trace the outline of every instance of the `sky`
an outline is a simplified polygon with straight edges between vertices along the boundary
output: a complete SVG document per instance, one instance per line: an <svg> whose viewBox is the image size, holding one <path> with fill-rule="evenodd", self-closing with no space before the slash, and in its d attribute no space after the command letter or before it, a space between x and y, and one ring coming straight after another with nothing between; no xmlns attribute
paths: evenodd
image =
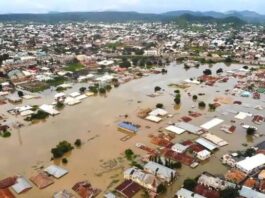
<svg viewBox="0 0 265 198"><path fill-rule="evenodd" d="M0 0L0 13L44 13L52 11L66 12L71 11L104 11L108 10L117 11L135 11L149 13L160 13L168 11L179 10L207 11L218 11L241 10L248 10L255 11L262 14L265 14L265 0Z"/></svg>

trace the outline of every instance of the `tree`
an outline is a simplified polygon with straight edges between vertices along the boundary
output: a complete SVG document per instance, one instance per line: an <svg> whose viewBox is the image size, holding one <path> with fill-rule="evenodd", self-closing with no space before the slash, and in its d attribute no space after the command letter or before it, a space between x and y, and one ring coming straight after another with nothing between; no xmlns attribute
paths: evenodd
<svg viewBox="0 0 265 198"><path fill-rule="evenodd" d="M106 89L102 87L103 88L99 88L99 93L101 94L105 94L106 93Z"/></svg>
<svg viewBox="0 0 265 198"><path fill-rule="evenodd" d="M197 182L193 179L189 179L189 178L185 180L184 181L183 186L184 188L189 190L192 191L193 191L197 184Z"/></svg>
<svg viewBox="0 0 265 198"><path fill-rule="evenodd" d="M157 105L156 103L156 108L163 108L164 105L162 103L158 103Z"/></svg>
<svg viewBox="0 0 265 198"><path fill-rule="evenodd" d="M76 139L76 141L74 143L76 147L80 147L82 143L80 139Z"/></svg>
<svg viewBox="0 0 265 198"><path fill-rule="evenodd" d="M243 66L243 69L247 70L249 67L247 66Z"/></svg>
<svg viewBox="0 0 265 198"><path fill-rule="evenodd" d="M128 62L128 60L124 58L120 64L118 65L123 68L127 68L131 67L131 64L129 60Z"/></svg>
<svg viewBox="0 0 265 198"><path fill-rule="evenodd" d="M252 148L249 148L245 151L244 156L247 157L251 157L256 154L256 150Z"/></svg>
<svg viewBox="0 0 265 198"><path fill-rule="evenodd" d="M256 129L252 127L250 127L246 129L246 131L247 135L251 136L255 134L256 133Z"/></svg>
<svg viewBox="0 0 265 198"><path fill-rule="evenodd" d="M199 108L205 108L206 106L205 102L201 101L198 103Z"/></svg>
<svg viewBox="0 0 265 198"><path fill-rule="evenodd" d="M198 96L197 95L193 95L192 99L193 97L193 100L197 100L198 98Z"/></svg>
<svg viewBox="0 0 265 198"><path fill-rule="evenodd" d="M233 62L232 61L232 60L231 56L229 56L225 58L224 62L229 63Z"/></svg>
<svg viewBox="0 0 265 198"><path fill-rule="evenodd" d="M63 158L62 161L63 164L67 164L68 162L67 158Z"/></svg>
<svg viewBox="0 0 265 198"><path fill-rule="evenodd" d="M157 192L158 194L162 194L166 192L167 190L166 186L165 185L161 183L162 184L159 184L157 188Z"/></svg>
<svg viewBox="0 0 265 198"><path fill-rule="evenodd" d="M155 93L156 92L161 91L161 87L157 86L154 88Z"/></svg>
<svg viewBox="0 0 265 198"><path fill-rule="evenodd" d="M220 197L223 198L229 198L227 197L231 198L235 198L239 197L239 193L237 189L230 187L229 187L225 189L220 192Z"/></svg>
<svg viewBox="0 0 265 198"><path fill-rule="evenodd" d="M217 74L223 73L223 69L221 68L220 68L216 71L216 75Z"/></svg>
<svg viewBox="0 0 265 198"><path fill-rule="evenodd" d="M56 108L59 110L64 108L64 106L65 106L63 102L58 101L56 104Z"/></svg>
<svg viewBox="0 0 265 198"><path fill-rule="evenodd" d="M126 149L125 151L125 155L128 160L132 160L132 158L134 154L132 150L130 149Z"/></svg>
<svg viewBox="0 0 265 198"><path fill-rule="evenodd" d="M211 111L215 111L216 110L216 106L213 104L208 104L210 112Z"/></svg>
<svg viewBox="0 0 265 198"><path fill-rule="evenodd" d="M80 93L84 93L86 90L86 88L84 87L82 87L79 89Z"/></svg>
<svg viewBox="0 0 265 198"><path fill-rule="evenodd" d="M205 69L203 72L204 75L212 75L212 71L209 69Z"/></svg>
<svg viewBox="0 0 265 198"><path fill-rule="evenodd" d="M16 92L18 93L18 95L20 98L24 96L24 93L21 91Z"/></svg>

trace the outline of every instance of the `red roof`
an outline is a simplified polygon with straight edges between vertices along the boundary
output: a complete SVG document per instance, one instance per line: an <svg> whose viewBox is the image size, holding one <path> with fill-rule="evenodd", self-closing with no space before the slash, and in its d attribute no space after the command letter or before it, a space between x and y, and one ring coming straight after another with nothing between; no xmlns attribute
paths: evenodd
<svg viewBox="0 0 265 198"><path fill-rule="evenodd" d="M208 198L220 198L220 195L218 191L211 189L202 185L198 184L195 188L195 193L199 194Z"/></svg>
<svg viewBox="0 0 265 198"><path fill-rule="evenodd" d="M134 182L130 180L125 180L125 181L115 188L115 190L127 198L132 198L136 193L140 191L141 187L141 186Z"/></svg>
<svg viewBox="0 0 265 198"><path fill-rule="evenodd" d="M15 197L12 193L8 188L3 188L5 189L0 189L0 198L15 198Z"/></svg>

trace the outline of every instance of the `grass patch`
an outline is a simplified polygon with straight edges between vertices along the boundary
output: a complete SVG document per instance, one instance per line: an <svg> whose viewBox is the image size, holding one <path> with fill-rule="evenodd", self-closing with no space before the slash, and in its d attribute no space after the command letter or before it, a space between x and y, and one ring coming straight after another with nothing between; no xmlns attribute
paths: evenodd
<svg viewBox="0 0 265 198"><path fill-rule="evenodd" d="M46 81L46 84L47 82L49 86L54 86L55 87L60 85L64 83L67 79L65 77L61 76L58 76L54 78L54 79Z"/></svg>
<svg viewBox="0 0 265 198"><path fill-rule="evenodd" d="M85 66L79 63L70 63L72 64L68 64L65 68L66 72L67 71L75 72L83 69L84 67Z"/></svg>

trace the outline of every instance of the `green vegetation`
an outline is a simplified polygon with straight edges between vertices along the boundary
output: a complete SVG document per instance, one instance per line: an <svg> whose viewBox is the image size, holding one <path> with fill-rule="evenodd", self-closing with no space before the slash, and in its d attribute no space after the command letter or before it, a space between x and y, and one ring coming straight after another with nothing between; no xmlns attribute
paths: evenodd
<svg viewBox="0 0 265 198"><path fill-rule="evenodd" d="M180 162L172 161L169 159L165 159L164 163L161 158L162 157L156 156L150 156L150 161L152 161L165 166L172 169L179 169L183 166L182 165Z"/></svg>
<svg viewBox="0 0 265 198"><path fill-rule="evenodd" d="M156 92L161 91L161 87L157 86L154 88L154 92Z"/></svg>
<svg viewBox="0 0 265 198"><path fill-rule="evenodd" d="M60 76L58 76L53 79L46 81L46 84L47 82L49 86L50 86L56 87L62 84L67 80L66 77Z"/></svg>
<svg viewBox="0 0 265 198"><path fill-rule="evenodd" d="M205 69L203 72L204 75L212 75L212 71L209 69Z"/></svg>
<svg viewBox="0 0 265 198"><path fill-rule="evenodd" d="M95 94L99 93L98 92L98 87L94 85L95 86L89 86L89 90Z"/></svg>
<svg viewBox="0 0 265 198"><path fill-rule="evenodd" d="M63 164L67 164L68 162L67 158L63 158L62 161Z"/></svg>
<svg viewBox="0 0 265 198"><path fill-rule="evenodd" d="M57 102L55 108L56 106L56 109L60 110L64 108L65 106L63 102L58 102L60 101Z"/></svg>
<svg viewBox="0 0 265 198"><path fill-rule="evenodd" d="M121 63L118 65L123 68L127 68L131 67L131 62L129 61L125 58L123 58Z"/></svg>
<svg viewBox="0 0 265 198"><path fill-rule="evenodd" d="M25 119L26 121L41 120L45 119L50 116L49 115L49 114L41 110L38 110L38 111Z"/></svg>
<svg viewBox="0 0 265 198"><path fill-rule="evenodd" d="M192 99L196 101L198 98L198 96L197 95L193 95Z"/></svg>
<svg viewBox="0 0 265 198"><path fill-rule="evenodd" d="M79 90L80 93L84 93L86 90L86 88L85 87L81 87Z"/></svg>
<svg viewBox="0 0 265 198"><path fill-rule="evenodd" d="M77 62L78 63L71 63L67 65L68 66L64 68L66 69L64 70L74 72L82 70L84 68L84 64L83 66L82 64Z"/></svg>
<svg viewBox="0 0 265 198"><path fill-rule="evenodd" d="M256 150L252 148L248 148L244 153L243 156L246 157L251 157L255 155L256 154Z"/></svg>
<svg viewBox="0 0 265 198"><path fill-rule="evenodd" d="M19 97L22 98L24 95L25 94L21 91L19 91L17 92Z"/></svg>
<svg viewBox="0 0 265 198"><path fill-rule="evenodd" d="M252 127L250 127L246 129L246 131L247 135L251 136L255 134L256 133L256 129Z"/></svg>
<svg viewBox="0 0 265 198"><path fill-rule="evenodd" d="M6 138L11 136L11 132L10 132L6 130L5 130L1 132L0 135L1 137Z"/></svg>
<svg viewBox="0 0 265 198"><path fill-rule="evenodd" d="M159 104L156 104L156 108L163 108L165 106L161 103L157 103Z"/></svg>
<svg viewBox="0 0 265 198"><path fill-rule="evenodd" d="M76 142L75 140L74 144L76 147L80 147L82 143L80 139L76 139Z"/></svg>
<svg viewBox="0 0 265 198"><path fill-rule="evenodd" d="M158 194L162 194L166 192L167 190L167 189L166 185L161 183L162 184L159 184L157 188L157 192Z"/></svg>
<svg viewBox="0 0 265 198"><path fill-rule="evenodd" d="M130 165L133 166L137 167L138 168L143 170L144 168L142 165L135 161L132 161Z"/></svg>
<svg viewBox="0 0 265 198"><path fill-rule="evenodd" d="M127 160L132 160L134 156L134 154L132 150L130 149L126 149L125 152L125 156Z"/></svg>
<svg viewBox="0 0 265 198"><path fill-rule="evenodd" d="M205 108L206 106L205 102L201 101L198 103L199 108Z"/></svg>
<svg viewBox="0 0 265 198"><path fill-rule="evenodd" d="M59 158L61 157L66 153L70 151L74 148L71 144L72 143L70 143L66 141L63 141L59 143L56 147L51 149L51 153L53 154L53 158Z"/></svg>
<svg viewBox="0 0 265 198"><path fill-rule="evenodd" d="M66 90L66 88L62 87L60 87L60 86L56 88L57 93L58 92L62 92Z"/></svg>
<svg viewBox="0 0 265 198"><path fill-rule="evenodd" d="M99 93L101 94L105 94L106 93L106 89L104 87L100 87L102 88L99 88Z"/></svg>
<svg viewBox="0 0 265 198"><path fill-rule="evenodd" d="M213 104L208 104L209 110L210 111L215 111L216 110L216 106Z"/></svg>
<svg viewBox="0 0 265 198"><path fill-rule="evenodd" d="M231 198L235 198L239 197L239 193L237 189L229 187L225 189L220 192L220 197L223 198L229 198L227 197Z"/></svg>
<svg viewBox="0 0 265 198"><path fill-rule="evenodd" d="M175 104L179 105L181 102L181 97L180 93L177 93L174 99Z"/></svg>
<svg viewBox="0 0 265 198"><path fill-rule="evenodd" d="M197 182L193 179L187 178L189 179L184 180L183 187L188 190L193 191L197 184Z"/></svg>

